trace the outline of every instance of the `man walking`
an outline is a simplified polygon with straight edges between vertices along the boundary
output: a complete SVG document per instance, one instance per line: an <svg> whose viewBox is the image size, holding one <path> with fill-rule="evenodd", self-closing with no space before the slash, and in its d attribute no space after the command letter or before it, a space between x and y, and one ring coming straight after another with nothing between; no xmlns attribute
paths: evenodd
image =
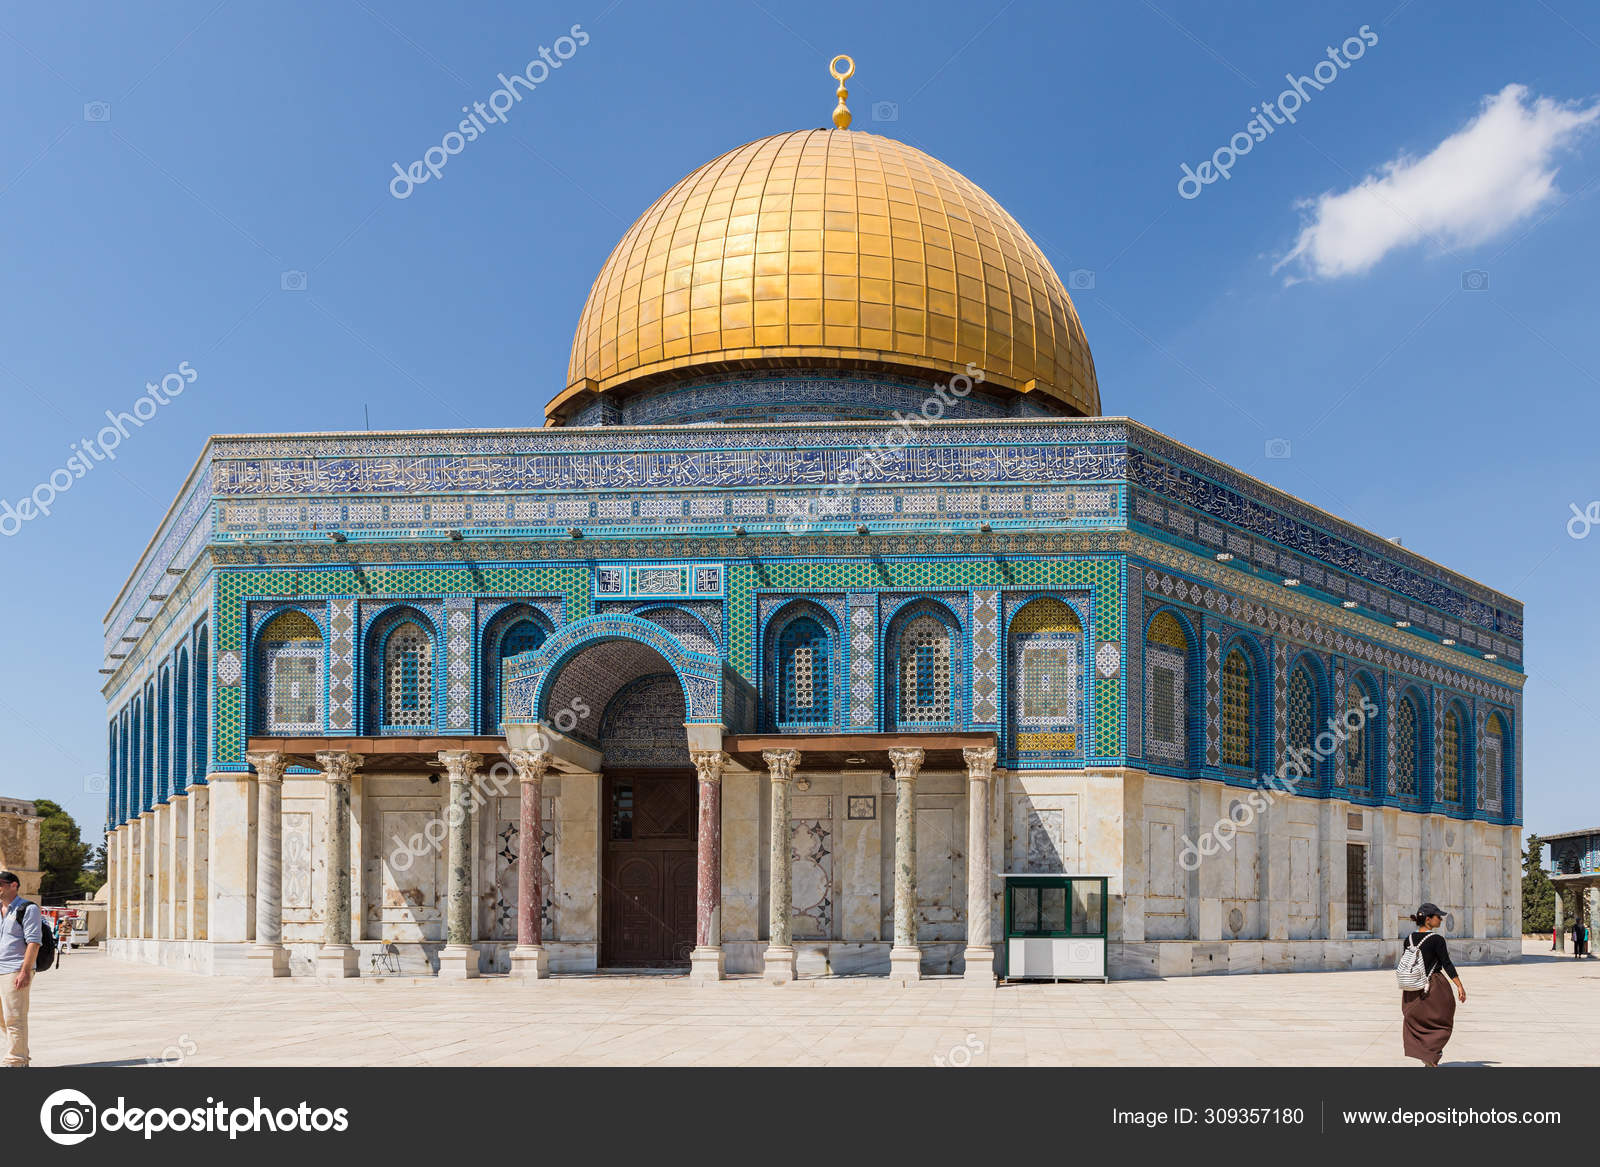
<svg viewBox="0 0 1600 1167"><path fill-rule="evenodd" d="M20 898L20 880L11 871L0 871L0 1022L6 1033L6 1053L0 1065L7 1068L29 1066L28 1027L27 1019L30 987L42 939L42 924L38 906Z"/></svg>

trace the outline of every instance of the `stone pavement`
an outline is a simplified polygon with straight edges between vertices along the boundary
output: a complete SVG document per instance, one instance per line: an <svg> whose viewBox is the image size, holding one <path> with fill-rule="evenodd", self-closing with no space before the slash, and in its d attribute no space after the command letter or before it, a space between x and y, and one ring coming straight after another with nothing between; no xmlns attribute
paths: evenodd
<svg viewBox="0 0 1600 1167"><path fill-rule="evenodd" d="M565 977L530 985L497 979L450 983L429 980L267 981L205 977L113 962L98 952L71 952L60 969L41 975L31 999L35 1065L320 1065L1030 1065L1375 1065L1415 1065L1401 1055L1398 991L1388 970L1205 977L1092 984L972 986L951 977L902 988L877 978L814 979L776 988L754 978L693 987L684 976ZM1529 941L1522 964L1460 967L1469 994L1444 1061L1459 1065L1579 1065L1600 1063L1600 962L1553 958L1547 942Z"/></svg>

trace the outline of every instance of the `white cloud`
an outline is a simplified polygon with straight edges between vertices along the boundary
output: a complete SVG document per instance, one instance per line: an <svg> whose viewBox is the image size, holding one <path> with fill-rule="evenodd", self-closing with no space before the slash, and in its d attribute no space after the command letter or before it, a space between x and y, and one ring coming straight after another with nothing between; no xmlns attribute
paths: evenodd
<svg viewBox="0 0 1600 1167"><path fill-rule="evenodd" d="M1328 279L1365 273L1391 251L1427 240L1448 248L1486 241L1532 214L1557 194L1552 156L1600 119L1600 101L1586 106L1531 97L1525 86L1513 84L1483 99L1482 112L1420 159L1402 154L1346 191L1325 193L1300 205L1307 217L1293 249L1275 265L1274 271L1296 261L1302 276Z"/></svg>

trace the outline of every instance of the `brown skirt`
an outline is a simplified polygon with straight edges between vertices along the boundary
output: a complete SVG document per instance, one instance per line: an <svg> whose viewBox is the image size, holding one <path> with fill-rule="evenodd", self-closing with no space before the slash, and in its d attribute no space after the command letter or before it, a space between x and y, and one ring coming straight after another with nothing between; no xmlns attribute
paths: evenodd
<svg viewBox="0 0 1600 1167"><path fill-rule="evenodd" d="M1451 983L1442 971L1435 971L1430 980L1428 989L1422 991L1406 990L1402 996L1404 1054L1428 1064L1437 1064L1452 1033L1456 1003Z"/></svg>

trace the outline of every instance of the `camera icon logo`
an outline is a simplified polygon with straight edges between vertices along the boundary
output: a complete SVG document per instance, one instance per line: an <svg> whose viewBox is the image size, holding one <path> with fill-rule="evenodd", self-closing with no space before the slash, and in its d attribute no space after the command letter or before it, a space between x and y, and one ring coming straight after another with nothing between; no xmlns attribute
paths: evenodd
<svg viewBox="0 0 1600 1167"><path fill-rule="evenodd" d="M1093 290L1096 285L1096 271L1089 269L1075 269L1068 272L1067 286L1070 291L1080 291Z"/></svg>
<svg viewBox="0 0 1600 1167"><path fill-rule="evenodd" d="M281 273L281 290L291 292L300 292L306 290L307 284L307 275L304 271L296 270L291 270Z"/></svg>
<svg viewBox="0 0 1600 1167"><path fill-rule="evenodd" d="M1265 457L1274 460L1285 460L1291 458L1292 454L1291 442L1288 438L1276 437L1267 440L1265 444Z"/></svg>
<svg viewBox="0 0 1600 1167"><path fill-rule="evenodd" d="M109 777L104 774L92 774L85 777L85 791L89 794L96 795L109 793L110 788Z"/></svg>
<svg viewBox="0 0 1600 1167"><path fill-rule="evenodd" d="M111 121L111 104L104 102L95 101L83 104L83 121L93 123L102 123Z"/></svg>
<svg viewBox="0 0 1600 1167"><path fill-rule="evenodd" d="M900 118L900 106L897 102L887 101L879 101L873 103L871 107L871 119L876 122L897 122Z"/></svg>
<svg viewBox="0 0 1600 1167"><path fill-rule="evenodd" d="M1487 290L1489 286L1489 272L1478 269L1474 269L1463 272L1462 277L1462 290L1472 291Z"/></svg>
<svg viewBox="0 0 1600 1167"><path fill-rule="evenodd" d="M72 1146L83 1142L97 1133L97 1106L84 1094L74 1089L62 1089L50 1094L41 1105L40 1116L41 1127L48 1138L57 1145Z"/></svg>

